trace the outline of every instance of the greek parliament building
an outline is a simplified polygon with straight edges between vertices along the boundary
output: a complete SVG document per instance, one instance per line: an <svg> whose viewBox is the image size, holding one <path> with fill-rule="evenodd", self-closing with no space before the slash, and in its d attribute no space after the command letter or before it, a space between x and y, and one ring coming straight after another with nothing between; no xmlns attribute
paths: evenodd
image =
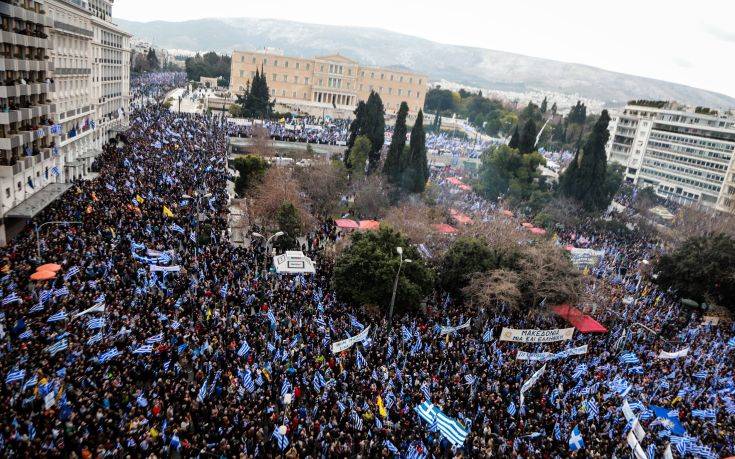
<svg viewBox="0 0 735 459"><path fill-rule="evenodd" d="M256 71L262 68L272 96L278 103L317 108L335 108L347 110L353 110L361 99L366 101L372 89L380 95L387 113L395 113L403 100L408 104L410 112L414 113L423 107L428 82L426 76L405 70L386 68L361 66L356 62L340 55L333 55L311 58L299 58L269 53L234 51L232 57L230 93L241 94L245 92Z"/></svg>
<svg viewBox="0 0 735 459"><path fill-rule="evenodd" d="M87 177L93 160L101 151L102 145L118 132L128 127L130 35L117 27L111 20L112 0L0 0L2 54L0 64L0 245L17 232L32 218L70 187L72 181Z"/></svg>
<svg viewBox="0 0 735 459"><path fill-rule="evenodd" d="M734 212L735 208L735 117L732 112L723 113L704 108L691 108L672 102L648 101L630 101L621 113L614 115L609 127L610 133L607 150L609 160L625 166L624 178L629 182L652 187L658 195L679 203L698 203L722 211Z"/></svg>

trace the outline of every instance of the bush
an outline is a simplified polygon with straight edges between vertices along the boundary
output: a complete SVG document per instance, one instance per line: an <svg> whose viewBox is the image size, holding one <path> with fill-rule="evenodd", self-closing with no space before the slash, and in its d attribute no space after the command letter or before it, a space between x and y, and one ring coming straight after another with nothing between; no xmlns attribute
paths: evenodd
<svg viewBox="0 0 735 459"><path fill-rule="evenodd" d="M233 162L233 168L240 173L235 182L235 191L240 197L249 189L261 181L269 164L262 157L251 155L236 158Z"/></svg>

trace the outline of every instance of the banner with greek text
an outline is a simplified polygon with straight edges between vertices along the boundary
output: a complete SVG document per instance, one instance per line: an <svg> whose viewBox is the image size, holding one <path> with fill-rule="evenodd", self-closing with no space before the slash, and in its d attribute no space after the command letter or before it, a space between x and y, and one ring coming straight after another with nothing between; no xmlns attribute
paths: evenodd
<svg viewBox="0 0 735 459"><path fill-rule="evenodd" d="M574 327L562 329L541 330L531 329L518 329L506 328L504 327L501 332L500 341L507 341L529 343L545 343L569 340L573 337Z"/></svg>
<svg viewBox="0 0 735 459"><path fill-rule="evenodd" d="M657 358L662 359L674 359L687 356L689 351L689 347L688 347L681 350L674 352L667 352L662 350L657 357Z"/></svg>
<svg viewBox="0 0 735 459"><path fill-rule="evenodd" d="M517 356L517 360L542 361L546 361L565 358L574 355L582 355L587 353L588 347L587 345L580 346L555 353L544 352L536 353L531 353L523 351L518 351Z"/></svg>
<svg viewBox="0 0 735 459"><path fill-rule="evenodd" d="M363 330L363 331L356 335L341 341L339 341L332 343L332 352L336 354L350 347L356 343L360 342L366 339L370 330L370 326L369 326Z"/></svg>
<svg viewBox="0 0 735 459"><path fill-rule="evenodd" d="M177 265L175 266L166 266L150 265L150 272L178 272L181 270L181 266Z"/></svg>

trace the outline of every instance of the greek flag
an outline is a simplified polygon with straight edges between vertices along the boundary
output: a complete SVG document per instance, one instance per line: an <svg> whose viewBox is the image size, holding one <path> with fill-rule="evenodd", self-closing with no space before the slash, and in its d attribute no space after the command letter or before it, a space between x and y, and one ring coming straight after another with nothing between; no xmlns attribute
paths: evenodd
<svg viewBox="0 0 735 459"><path fill-rule="evenodd" d="M735 348L735 337L733 337L729 339L727 343L728 346L731 347Z"/></svg>
<svg viewBox="0 0 735 459"><path fill-rule="evenodd" d="M205 379L198 393L197 399L200 403L203 402L207 394L208 379Z"/></svg>
<svg viewBox="0 0 735 459"><path fill-rule="evenodd" d="M316 317L315 319L315 323L316 323L318 327L325 328L327 327L326 323L322 317Z"/></svg>
<svg viewBox="0 0 735 459"><path fill-rule="evenodd" d="M708 372L705 370L701 370L693 374L693 378L694 377L698 379L706 379L708 376Z"/></svg>
<svg viewBox="0 0 735 459"><path fill-rule="evenodd" d="M273 326L277 325L276 324L276 320L272 309L269 309L267 315L267 317Z"/></svg>
<svg viewBox="0 0 735 459"><path fill-rule="evenodd" d="M619 359L622 363L630 364L634 364L636 365L640 364L640 360L638 358L635 354L631 352L631 353L622 354L619 358Z"/></svg>
<svg viewBox="0 0 735 459"><path fill-rule="evenodd" d="M88 339L86 343L88 345L92 345L103 340L103 336L102 332L99 332Z"/></svg>
<svg viewBox="0 0 735 459"><path fill-rule="evenodd" d="M409 459L424 459L427 457L427 453L425 452L423 443L419 442L413 442L408 448L406 458Z"/></svg>
<svg viewBox="0 0 735 459"><path fill-rule="evenodd" d="M573 374L572 377L574 379L578 379L588 371L588 366L585 364L579 364L575 369Z"/></svg>
<svg viewBox="0 0 735 459"><path fill-rule="evenodd" d="M25 391L26 389L35 387L38 383L38 377L35 373L32 377L23 384L22 391Z"/></svg>
<svg viewBox="0 0 735 459"><path fill-rule="evenodd" d="M51 290L42 290L40 294L40 302L42 303L47 301L50 299L51 299L53 291Z"/></svg>
<svg viewBox="0 0 735 459"><path fill-rule="evenodd" d="M359 350L358 350L356 354L356 364L358 368L358 369L362 369L367 363L365 359Z"/></svg>
<svg viewBox="0 0 735 459"><path fill-rule="evenodd" d="M95 300L95 304L102 303L105 301L106 297L104 293L101 293Z"/></svg>
<svg viewBox="0 0 735 459"><path fill-rule="evenodd" d="M365 328L364 325L359 322L353 315L349 315L351 325L362 330Z"/></svg>
<svg viewBox="0 0 735 459"><path fill-rule="evenodd" d="M635 374L640 374L640 375L644 374L644 371L642 366L636 366L632 367L629 367L627 371L628 373Z"/></svg>
<svg viewBox="0 0 735 459"><path fill-rule="evenodd" d="M116 348L111 348L111 349L102 354L101 353L98 357L98 362L101 364L106 362L110 360L119 355L120 355L120 351Z"/></svg>
<svg viewBox="0 0 735 459"><path fill-rule="evenodd" d="M278 428L276 428L273 433L272 436L276 441L278 446L281 451L285 450L288 446L289 442L288 438L280 433Z"/></svg>
<svg viewBox="0 0 735 459"><path fill-rule="evenodd" d="M425 383L421 385L420 390L424 396L426 401L431 401L431 397L429 385Z"/></svg>
<svg viewBox="0 0 735 459"><path fill-rule="evenodd" d="M487 343L491 341L492 337L492 331L489 329L487 329L483 335L482 339L484 343Z"/></svg>
<svg viewBox="0 0 735 459"><path fill-rule="evenodd" d="M25 331L18 336L20 340L27 339L28 339L32 337L32 332L30 329Z"/></svg>
<svg viewBox="0 0 735 459"><path fill-rule="evenodd" d="M576 451L580 449L584 448L585 445L578 426L575 426L569 438L568 442L570 451Z"/></svg>
<svg viewBox="0 0 735 459"><path fill-rule="evenodd" d="M690 452L697 456L701 457L705 459L718 459L720 456L712 451L709 447L697 445L692 445L688 447L688 452Z"/></svg>
<svg viewBox="0 0 735 459"><path fill-rule="evenodd" d="M2 305L5 306L14 302L22 302L22 299L18 296L16 292L12 292L11 294L2 299Z"/></svg>
<svg viewBox="0 0 735 459"><path fill-rule="evenodd" d="M220 292L220 294L222 298L225 298L227 296L228 290L228 286L229 285L225 284L221 287Z"/></svg>
<svg viewBox="0 0 735 459"><path fill-rule="evenodd" d="M291 385L289 381L288 380L284 380L281 390L281 395L282 397L291 392Z"/></svg>
<svg viewBox="0 0 735 459"><path fill-rule="evenodd" d="M560 441L562 437L561 429L559 424L557 421L554 426L553 432L554 438L558 441Z"/></svg>
<svg viewBox="0 0 735 459"><path fill-rule="evenodd" d="M5 383L8 384L12 383L16 381L21 381L24 379L26 370L21 370L11 371L6 378Z"/></svg>
<svg viewBox="0 0 735 459"><path fill-rule="evenodd" d="M353 411L350 415L351 421L355 429L361 431L363 427L363 423L362 419L357 413Z"/></svg>
<svg viewBox="0 0 735 459"><path fill-rule="evenodd" d="M252 393L255 389L254 383L250 372L249 371L241 373L241 377L243 381L243 385L248 392Z"/></svg>
<svg viewBox="0 0 735 459"><path fill-rule="evenodd" d="M60 175L60 171L58 167L59 166L53 166L51 170L52 174L56 175L54 176L58 176Z"/></svg>
<svg viewBox="0 0 735 459"><path fill-rule="evenodd" d="M589 414L588 415L588 420L595 418L599 415L599 408L597 403L594 399L590 398L586 403L587 409Z"/></svg>
<svg viewBox="0 0 735 459"><path fill-rule="evenodd" d="M196 236L194 232L190 232L189 237L189 238L192 242L196 242Z"/></svg>
<svg viewBox="0 0 735 459"><path fill-rule="evenodd" d="M153 349L153 345L151 344L146 344L148 345L143 345L133 351L133 354L147 354L152 353Z"/></svg>
<svg viewBox="0 0 735 459"><path fill-rule="evenodd" d="M62 288L54 290L53 295L56 297L64 296L69 294L69 290L67 286L63 286Z"/></svg>
<svg viewBox="0 0 735 459"><path fill-rule="evenodd" d="M476 378L472 375L468 375L470 374L466 375L465 376L465 380L468 385L472 385L476 382Z"/></svg>
<svg viewBox="0 0 735 459"><path fill-rule="evenodd" d="M516 415L517 409L514 403L514 402L511 401L511 402L506 411L507 411L509 415L514 416Z"/></svg>
<svg viewBox="0 0 735 459"><path fill-rule="evenodd" d="M58 312L49 317L47 320L48 323L59 321L66 320L68 317L65 310L62 310Z"/></svg>
<svg viewBox="0 0 735 459"><path fill-rule="evenodd" d="M68 281L70 278L79 273L80 270L78 266L74 265L76 266L71 267L64 275L63 277L65 281Z"/></svg>
<svg viewBox="0 0 735 459"><path fill-rule="evenodd" d="M413 337L411 333L406 327L404 324L401 328L401 330L402 336L404 341L410 341Z"/></svg>
<svg viewBox="0 0 735 459"><path fill-rule="evenodd" d="M383 444L388 449L391 454L397 455L399 454L399 450L398 449L391 441L386 439Z"/></svg>
<svg viewBox="0 0 735 459"><path fill-rule="evenodd" d="M171 230L178 233L183 234L185 233L185 230L181 227L175 223L173 223L170 227Z"/></svg>
<svg viewBox="0 0 735 459"><path fill-rule="evenodd" d="M91 330L95 329L104 328L105 326L105 318L92 318L88 321L87 328Z"/></svg>
<svg viewBox="0 0 735 459"><path fill-rule="evenodd" d="M250 347L247 342L247 341L244 340L242 344L237 353L237 355L241 357L244 356L250 352Z"/></svg>
<svg viewBox="0 0 735 459"><path fill-rule="evenodd" d="M714 409L703 410L701 409L696 409L691 411L691 416L706 419L716 419L716 413Z"/></svg>
<svg viewBox="0 0 735 459"><path fill-rule="evenodd" d="M180 327L180 323L177 321L173 321L170 325L171 328L175 330L179 328Z"/></svg>
<svg viewBox="0 0 735 459"><path fill-rule="evenodd" d="M52 355L52 356L61 351L68 349L68 341L65 339L63 339L45 349Z"/></svg>
<svg viewBox="0 0 735 459"><path fill-rule="evenodd" d="M146 343L149 344L154 344L163 341L163 337L162 333L159 333L159 334L152 336L146 339Z"/></svg>
<svg viewBox="0 0 735 459"><path fill-rule="evenodd" d="M448 417L436 406L429 402L425 402L417 406L413 409L421 418L431 425L436 421L439 430L446 439L455 446L459 446L463 444L469 432L460 423L453 419Z"/></svg>

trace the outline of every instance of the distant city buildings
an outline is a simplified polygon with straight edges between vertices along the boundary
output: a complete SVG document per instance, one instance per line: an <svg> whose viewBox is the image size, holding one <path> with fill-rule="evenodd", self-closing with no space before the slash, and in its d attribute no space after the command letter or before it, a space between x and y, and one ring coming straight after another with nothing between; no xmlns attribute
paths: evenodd
<svg viewBox="0 0 735 459"><path fill-rule="evenodd" d="M109 139L128 126L130 35L111 22L112 0L25 0L0 2L2 21L3 68L0 72L0 186L1 221L0 228L0 246L6 243L6 233L11 234L71 186L69 182L86 177L95 158Z"/></svg>
<svg viewBox="0 0 735 459"><path fill-rule="evenodd" d="M232 56L230 90L234 94L244 94L256 72L262 70L265 75L272 96L279 103L311 107L340 108L352 111L360 100L366 100L372 90L380 95L387 113L395 113L402 101L407 102L410 112L414 113L423 108L428 82L426 76L402 69L363 66L352 60L340 55L333 55L311 58L302 58L286 56L280 53L235 51Z"/></svg>
<svg viewBox="0 0 735 459"><path fill-rule="evenodd" d="M609 160L625 166L625 179L629 182L652 187L658 195L680 203L699 203L718 210L732 212L734 208L735 182L735 167L732 162L735 151L735 117L732 112L722 113L704 108L691 108L672 102L646 101L635 101L629 103L622 112L615 114L609 128L611 136L607 148Z"/></svg>

